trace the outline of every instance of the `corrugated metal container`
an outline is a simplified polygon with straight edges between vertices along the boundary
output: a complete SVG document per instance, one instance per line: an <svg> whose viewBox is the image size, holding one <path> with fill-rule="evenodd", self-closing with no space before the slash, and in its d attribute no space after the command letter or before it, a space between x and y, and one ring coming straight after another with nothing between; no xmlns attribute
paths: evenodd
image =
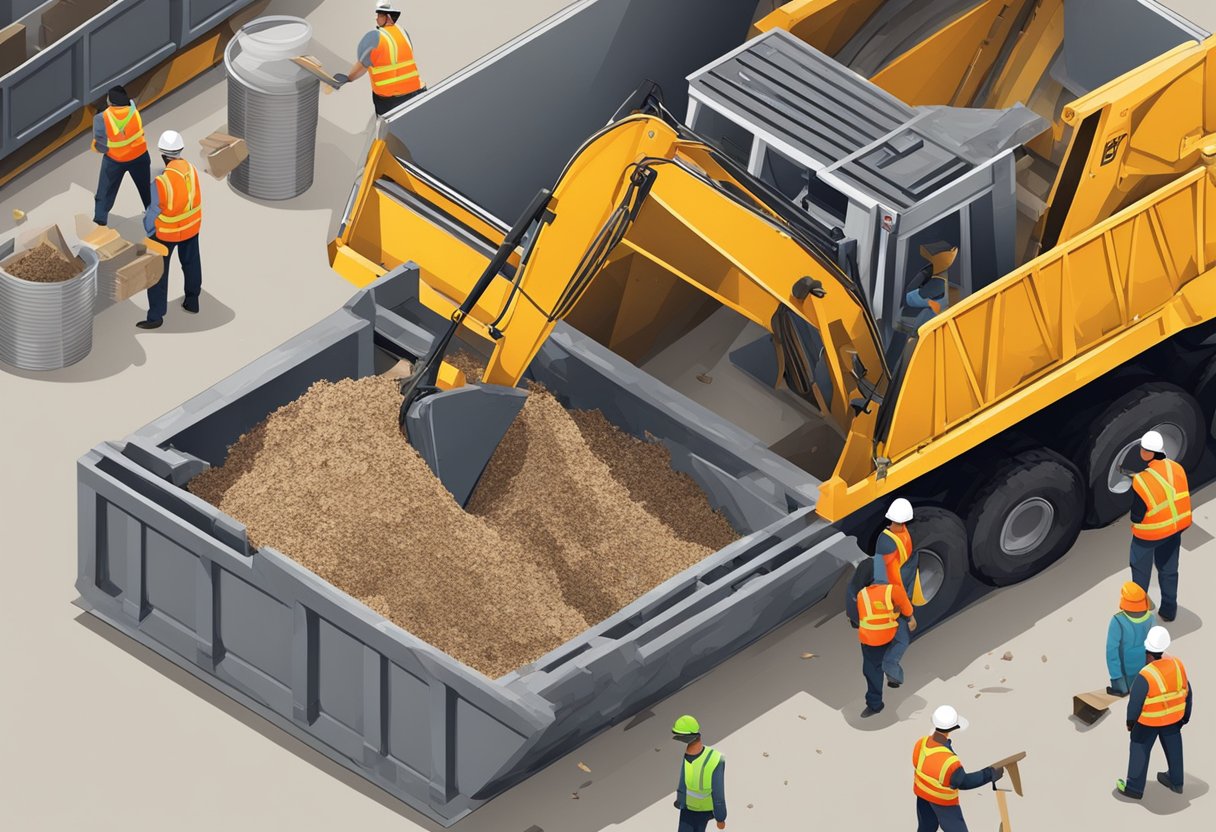
<svg viewBox="0 0 1216 832"><path fill-rule="evenodd" d="M258 19L244 26L225 50L225 65L228 77L228 133L246 140L250 157L230 174L230 181L236 190L256 198L270 200L290 199L306 191L313 183L320 81L290 61L291 56L303 54L311 37L311 26L303 19L285 16L271 16Z"/></svg>
<svg viewBox="0 0 1216 832"><path fill-rule="evenodd" d="M500 679L489 679L391 623L271 548L252 549L243 526L183 488L196 474L224 461L228 446L272 411L302 395L315 380L361 377L426 349L443 319L419 313L417 269L410 264L361 292L341 311L120 443L103 443L78 461L79 553L77 590L86 609L398 798L446 826L605 729L680 689L773 628L822 599L845 568L863 557L850 540L813 513L816 482L746 434L561 323L529 371L571 408L601 408L609 420L636 436L652 434L670 450L674 467L689 474L738 529L756 531L659 586L565 645Z"/></svg>
<svg viewBox="0 0 1216 832"><path fill-rule="evenodd" d="M74 364L87 356L92 346L94 303L97 289L97 254L91 249L84 245L75 251L87 266L81 274L67 281L56 283L35 283L17 278L0 269L0 361L24 370L54 370Z"/></svg>

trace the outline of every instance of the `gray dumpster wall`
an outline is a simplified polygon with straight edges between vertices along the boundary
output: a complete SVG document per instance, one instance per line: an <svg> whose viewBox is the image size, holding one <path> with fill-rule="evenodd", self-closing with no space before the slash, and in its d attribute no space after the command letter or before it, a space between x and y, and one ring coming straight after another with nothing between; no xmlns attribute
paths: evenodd
<svg viewBox="0 0 1216 832"><path fill-rule="evenodd" d="M762 528L682 573L545 657L498 680L490 680L395 626L271 548L251 551L243 526L181 487L207 465L222 462L228 445L277 407L299 397L315 379L367 375L375 368L375 344L427 343L427 329L383 305L394 300L404 312L417 275L405 268L361 292L346 308L120 443L102 443L78 462L79 522L78 589L83 607L445 826L606 728L678 689L825 595L843 568L863 557L850 540L817 517L804 498L811 481L737 430L670 390L649 387L654 382L568 328L556 333L534 368L576 407L621 401L609 417L658 436L723 503L767 501L778 515ZM694 458L718 470L711 475L695 468Z"/></svg>
<svg viewBox="0 0 1216 832"><path fill-rule="evenodd" d="M213 28L254 0L118 0L72 33L41 50L23 64L0 78L0 160L7 156L83 106L99 101L110 87L134 80ZM23 21L36 32L40 9Z"/></svg>
<svg viewBox="0 0 1216 832"><path fill-rule="evenodd" d="M392 135L404 144L412 161L509 225L539 188L552 185L586 138L606 124L626 98L648 79L660 83L670 110L683 118L687 104L687 75L745 41L757 0L579 0L549 20L394 111L387 121Z"/></svg>

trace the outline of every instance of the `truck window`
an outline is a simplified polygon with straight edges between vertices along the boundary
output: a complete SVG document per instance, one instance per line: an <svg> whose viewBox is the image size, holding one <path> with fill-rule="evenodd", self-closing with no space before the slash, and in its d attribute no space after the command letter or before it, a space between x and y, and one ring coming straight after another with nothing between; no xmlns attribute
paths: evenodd
<svg viewBox="0 0 1216 832"><path fill-rule="evenodd" d="M698 106L692 128L697 134L722 151L737 163L746 168L749 164L754 137L749 131L709 107Z"/></svg>

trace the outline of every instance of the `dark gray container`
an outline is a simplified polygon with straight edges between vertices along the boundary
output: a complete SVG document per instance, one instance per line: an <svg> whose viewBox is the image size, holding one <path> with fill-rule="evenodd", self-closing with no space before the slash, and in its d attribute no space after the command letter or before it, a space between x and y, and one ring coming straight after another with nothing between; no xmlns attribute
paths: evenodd
<svg viewBox="0 0 1216 832"><path fill-rule="evenodd" d="M311 36L311 26L303 19L285 16L271 16L257 19L244 26L225 50L225 65L228 81L228 133L246 140L250 156L228 176L232 186L242 193L259 199L286 200L305 192L313 183L320 86L318 79L292 62L289 57L304 53Z"/></svg>
<svg viewBox="0 0 1216 832"><path fill-rule="evenodd" d="M59 369L78 362L88 355L92 346L94 305L97 289L98 256L91 248L82 245L75 252L85 263L85 271L70 280L58 283L35 283L17 278L0 269L0 361L20 369L40 371Z"/></svg>
<svg viewBox="0 0 1216 832"><path fill-rule="evenodd" d="M270 412L300 396L315 380L366 376L397 357L424 351L440 321L417 312L417 270L407 266L361 292L343 310L120 443L104 443L78 463L80 605L343 765L446 826L606 728L673 693L773 628L823 598L843 570L863 557L849 538L815 516L812 505L817 483L754 439L561 324L534 363L531 377L543 381L570 407L601 407L608 418L635 435L650 432L670 449L674 466L689 473L738 528L754 532L664 583L624 609L536 662L494 681L397 627L271 548L251 549L243 526L183 488L194 475L224 460L228 446Z"/></svg>

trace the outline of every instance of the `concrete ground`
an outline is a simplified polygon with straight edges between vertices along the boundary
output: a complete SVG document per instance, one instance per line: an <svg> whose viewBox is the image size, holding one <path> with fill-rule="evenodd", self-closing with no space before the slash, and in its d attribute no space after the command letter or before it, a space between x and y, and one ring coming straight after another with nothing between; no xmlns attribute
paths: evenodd
<svg viewBox="0 0 1216 832"><path fill-rule="evenodd" d="M159 332L136 332L140 303L121 303L97 317L93 354L75 367L41 375L0 368L0 501L9 589L0 612L0 827L19 830L102 829L437 829L434 824L157 657L75 609L74 459L100 440L120 438L274 347L339 306L353 291L327 268L324 248L360 163L370 105L363 87L323 98L316 183L308 193L284 205L256 204L216 182L205 183L204 312L189 319L177 309L181 280L175 275L169 317ZM1090 729L1069 719L1071 694L1104 685L1103 638L1126 571L1127 530L1123 525L1084 534L1067 558L1032 581L991 593L915 643L907 657L908 680L881 717L861 722L862 685L855 635L840 614L842 590L652 710L610 731L488 804L457 827L465 832L642 832L675 828L672 801L680 750L667 733L676 715L691 711L727 758L730 829L842 828L860 822L882 828L912 828L910 751L937 703L954 703L973 723L955 747L972 768L1025 749L1025 797L1010 799L1016 829L1200 830L1213 828L1216 810L1208 785L1216 776L1210 682L1216 635L1202 624L1210 603L1202 588L1216 584L1216 491L1209 487L1196 494L1196 527L1187 533L1175 651L1191 668L1198 696L1195 720L1187 729L1187 793L1178 797L1151 783L1144 803L1124 806L1110 794L1127 761L1121 707ZM411 4L410 26L423 68L432 79L443 77L562 6L564 0L469 0L459 3ZM0 211L27 210L29 228L55 221L70 229L74 213L89 211L98 161L80 139L2 189ZM177 128L191 143L225 123L223 70L210 73L148 110L149 132ZM319 54L329 66L345 64L367 19L344 0L276 0L271 11L306 15L315 25ZM962 801L973 829L997 828L993 792L980 789ZM1215 30L1216 10L1208 0L1173 0L1168 5ZM130 227L140 210L133 189L125 188L115 212Z"/></svg>

